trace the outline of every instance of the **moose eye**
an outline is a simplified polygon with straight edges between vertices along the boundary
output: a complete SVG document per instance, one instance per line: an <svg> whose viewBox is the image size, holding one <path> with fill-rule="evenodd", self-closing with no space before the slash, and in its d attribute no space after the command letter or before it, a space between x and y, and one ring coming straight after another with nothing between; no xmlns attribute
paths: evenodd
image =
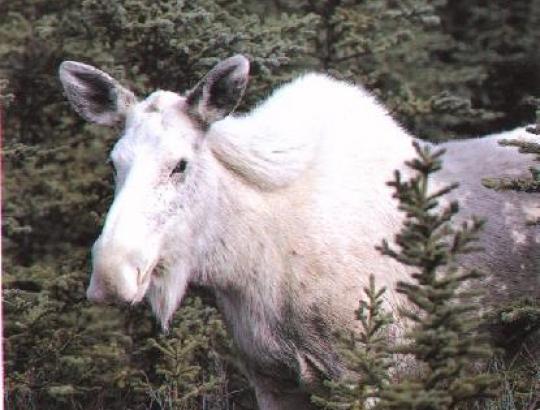
<svg viewBox="0 0 540 410"><path fill-rule="evenodd" d="M172 169L171 176L183 173L187 167L187 160L183 159L181 159L177 164L173 170Z"/></svg>
<svg viewBox="0 0 540 410"><path fill-rule="evenodd" d="M108 158L107 163L112 172L115 177L116 177L117 172L113 162L110 158L109 160Z"/></svg>

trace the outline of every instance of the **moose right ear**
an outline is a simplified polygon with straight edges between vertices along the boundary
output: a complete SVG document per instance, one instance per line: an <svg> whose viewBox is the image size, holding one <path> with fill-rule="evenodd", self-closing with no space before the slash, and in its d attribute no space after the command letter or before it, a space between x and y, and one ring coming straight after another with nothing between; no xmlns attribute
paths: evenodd
<svg viewBox="0 0 540 410"><path fill-rule="evenodd" d="M242 97L248 82L250 64L247 58L242 55L236 55L220 62L213 68L206 75L192 90L187 93L187 101L190 113L203 124L208 125L223 118L235 109Z"/></svg>
<svg viewBox="0 0 540 410"><path fill-rule="evenodd" d="M104 72L99 70L92 66L77 62L71 61L65 61L60 65L59 74L66 95L72 106L76 112L88 121L107 126L112 126L124 120L129 107L137 102L135 95L130 91L122 86L110 76Z"/></svg>

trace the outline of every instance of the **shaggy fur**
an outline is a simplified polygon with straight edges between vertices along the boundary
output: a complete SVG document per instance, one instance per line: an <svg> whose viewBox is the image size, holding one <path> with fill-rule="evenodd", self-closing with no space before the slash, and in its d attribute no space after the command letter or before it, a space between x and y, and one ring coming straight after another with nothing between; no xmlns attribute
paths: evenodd
<svg viewBox="0 0 540 410"><path fill-rule="evenodd" d="M412 139L365 90L318 74L308 74L282 87L248 115L223 117L237 105L247 80L247 60L238 55L218 65L187 97L161 91L128 108L125 132L110 155L117 169L117 192L102 233L94 248L92 277L87 296L98 301L112 297L135 303L146 295L165 327L191 282L212 289L241 354L262 410L309 409L309 392L325 377L339 377L344 368L330 342L333 330L355 326L353 313L370 274L374 274L378 285L388 286L388 306L401 303L392 290L397 280L408 279L407 269L374 250L383 238L392 239L403 220L385 182L413 156ZM524 219L540 215L538 195L513 192L498 193L481 187L480 180L486 176L517 176L525 172L532 159L497 145L495 136L483 139L446 143L445 170L438 175L436 186L459 180L461 187L453 194L462 203L462 217L472 214L489 216L482 242L487 252L463 260L463 265L473 265L496 273L486 283L488 303L527 294L538 296L540 234L537 226L527 226ZM71 71L100 70L73 62L62 65L61 78L75 107L96 105L95 92L91 105L84 103L85 94L73 92L96 84L78 84L84 76L69 75ZM120 86L104 73L96 90ZM84 117L99 122L104 112L85 110ZM181 175L173 170L181 159L189 164ZM511 135L525 139L523 129ZM226 96L213 95L227 88Z"/></svg>

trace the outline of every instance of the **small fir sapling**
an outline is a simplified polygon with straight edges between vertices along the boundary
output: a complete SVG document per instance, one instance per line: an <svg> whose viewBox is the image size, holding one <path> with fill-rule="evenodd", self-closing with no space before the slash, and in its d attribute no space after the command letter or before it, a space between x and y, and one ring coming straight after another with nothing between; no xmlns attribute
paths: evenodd
<svg viewBox="0 0 540 410"><path fill-rule="evenodd" d="M205 306L200 298L193 297L188 299L182 309L182 316L175 317L170 333L149 339L140 352L146 355L155 354L157 359L153 370L155 374L150 376L141 370L139 378L133 382L134 390L139 391L149 397L152 404L156 404L162 409L188 409L201 408L203 401L209 406L218 408L227 407L222 393L226 392L225 379L228 375L226 363L221 355L230 345L222 322L213 307Z"/></svg>
<svg viewBox="0 0 540 410"><path fill-rule="evenodd" d="M531 178L498 178L488 177L482 179L482 183L485 187L497 190L513 190L531 193L536 193L540 192L540 166L529 167ZM527 141L502 139L498 144L505 146L511 146L518 147L520 153L536 154L538 159L540 159L540 143L529 142ZM531 223L536 224L540 223L537 219L536 221L531 221Z"/></svg>
<svg viewBox="0 0 540 410"><path fill-rule="evenodd" d="M369 407L370 399L376 398L380 389L389 382L389 375L388 371L391 364L391 356L389 352L387 335L385 331L392 322L392 315L384 310L383 304L386 288L376 289L374 275L370 275L369 286L364 288L365 299L360 301L358 310L356 312L356 318L361 324L361 329L359 333L349 332L337 335L341 346L341 354L349 373L342 380L336 381L328 380L324 382L327 389L320 396L316 395L312 396L312 402L323 409L336 410L340 409L361 410Z"/></svg>
<svg viewBox="0 0 540 410"><path fill-rule="evenodd" d="M447 186L433 192L429 185L431 175L441 169L443 150L432 152L430 148L414 143L418 157L405 164L415 173L409 180L403 180L400 172L396 171L394 180L388 183L395 191L394 196L399 202L399 207L406 215L403 227L396 237L394 248L385 240L379 248L382 253L414 269L410 282L398 282L397 291L405 296L408 303L398 311L411 323L411 330L406 333L403 342L393 350L397 353L414 356L420 369L419 378L385 386L380 393L379 409L410 409L437 410L452 409L462 402L488 395L494 380L486 374L471 374L471 364L478 359L488 357L490 352L475 330L477 307L470 301L478 293L471 291L470 282L481 277L481 273L474 270L466 271L459 270L455 264L460 255L479 250L473 245L482 226L482 221L474 219L457 227L453 226L452 219L459 211L458 202L451 202L445 206L439 206L440 199L454 189L456 185Z"/></svg>
<svg viewBox="0 0 540 410"><path fill-rule="evenodd" d="M536 193L540 192L540 165L529 168L531 178L500 178L486 177L481 181L485 187L497 190L511 190L522 191L530 193ZM527 154L532 154L536 155L536 160L540 162L540 142L533 142L514 139L502 139L498 143L503 146L518 147L520 153ZM536 104L536 124L526 128L526 131L535 135L540 135L540 99L531 99L531 102ZM528 221L532 224L540 224L540 220Z"/></svg>

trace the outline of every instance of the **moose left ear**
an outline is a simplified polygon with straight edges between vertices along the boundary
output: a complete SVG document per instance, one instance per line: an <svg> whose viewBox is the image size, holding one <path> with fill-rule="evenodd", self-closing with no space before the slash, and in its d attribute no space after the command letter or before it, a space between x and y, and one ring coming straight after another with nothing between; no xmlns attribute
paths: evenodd
<svg viewBox="0 0 540 410"><path fill-rule="evenodd" d="M242 97L247 85L249 70L249 62L247 58L241 55L236 55L220 62L211 70L207 74L187 95L187 101L190 113L206 126L225 117L236 108Z"/></svg>
<svg viewBox="0 0 540 410"><path fill-rule="evenodd" d="M88 121L107 126L112 126L124 120L126 114L130 107L137 102L135 95L106 73L92 66L73 61L64 61L59 67L59 76L67 97L75 111Z"/></svg>

